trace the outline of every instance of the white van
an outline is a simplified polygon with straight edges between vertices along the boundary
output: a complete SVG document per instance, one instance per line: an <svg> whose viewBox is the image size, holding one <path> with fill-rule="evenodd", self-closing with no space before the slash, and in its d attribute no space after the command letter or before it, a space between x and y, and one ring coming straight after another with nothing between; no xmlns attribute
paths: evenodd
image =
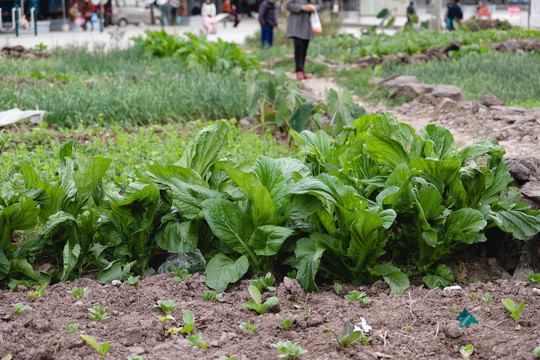
<svg viewBox="0 0 540 360"><path fill-rule="evenodd" d="M151 10L149 5L143 1L135 0L113 0L112 2L111 25L125 26L129 24L139 24L143 23L148 25L152 24L151 17ZM153 13L154 11L155 24L160 24L161 14L160 9L154 6Z"/></svg>

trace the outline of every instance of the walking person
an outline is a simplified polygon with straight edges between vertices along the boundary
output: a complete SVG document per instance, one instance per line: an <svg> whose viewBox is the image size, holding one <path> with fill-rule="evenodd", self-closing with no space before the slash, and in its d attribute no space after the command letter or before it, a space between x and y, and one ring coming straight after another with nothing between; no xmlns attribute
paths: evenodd
<svg viewBox="0 0 540 360"><path fill-rule="evenodd" d="M288 18L287 37L294 39L295 66L297 80L310 79L305 73L304 68L309 42L314 36L311 28L310 17L311 13L321 10L322 4L322 0L287 0L286 7L290 13Z"/></svg>
<svg viewBox="0 0 540 360"><path fill-rule="evenodd" d="M94 28L94 26L92 20L92 14L93 16L95 10L94 5L89 1L91 0L85 0L82 7L82 11L84 20L84 24L83 27L86 32L87 28L87 24L90 23L91 27L92 32Z"/></svg>
<svg viewBox="0 0 540 360"><path fill-rule="evenodd" d="M454 0L453 4L449 5L445 19L446 21L446 25L448 30L451 31L455 30L454 23L456 21L458 22L463 19L463 13L460 4L460 0Z"/></svg>
<svg viewBox="0 0 540 360"><path fill-rule="evenodd" d="M415 10L413 1L412 0L406 10L407 16L407 23L411 23L413 22L412 17L412 15L416 15L416 11Z"/></svg>
<svg viewBox="0 0 540 360"><path fill-rule="evenodd" d="M258 14L259 22L261 26L261 48L264 49L267 43L269 48L273 46L274 28L278 29L278 25L276 17L276 8L275 4L276 0L264 0L259 7Z"/></svg>

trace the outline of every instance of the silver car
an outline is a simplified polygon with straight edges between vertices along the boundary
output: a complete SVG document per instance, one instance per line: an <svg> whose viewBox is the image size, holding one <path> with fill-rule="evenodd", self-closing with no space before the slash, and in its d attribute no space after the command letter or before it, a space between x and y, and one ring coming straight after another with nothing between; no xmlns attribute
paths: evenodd
<svg viewBox="0 0 540 360"><path fill-rule="evenodd" d="M111 17L111 25L125 26L129 24L138 24L143 23L149 25L151 24L151 13L150 6L138 6L138 3L134 4L118 4L122 2L117 0L116 6L113 5ZM154 16L156 24L160 24L161 12L159 9L154 7Z"/></svg>

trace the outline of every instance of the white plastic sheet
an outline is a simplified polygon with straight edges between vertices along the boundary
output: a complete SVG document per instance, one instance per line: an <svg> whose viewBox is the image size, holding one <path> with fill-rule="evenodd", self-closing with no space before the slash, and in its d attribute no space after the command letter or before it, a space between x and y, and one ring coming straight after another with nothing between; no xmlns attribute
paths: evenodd
<svg viewBox="0 0 540 360"><path fill-rule="evenodd" d="M31 118L31 123L38 124L42 122L42 118L46 111L38 110L28 110L24 111L16 108L5 111L0 112L0 127L7 125L12 124L24 119Z"/></svg>

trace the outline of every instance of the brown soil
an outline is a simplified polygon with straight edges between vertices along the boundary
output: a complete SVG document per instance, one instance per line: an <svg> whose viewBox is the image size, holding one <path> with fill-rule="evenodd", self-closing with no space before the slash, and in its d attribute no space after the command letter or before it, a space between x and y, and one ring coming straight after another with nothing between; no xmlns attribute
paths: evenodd
<svg viewBox="0 0 540 360"><path fill-rule="evenodd" d="M238 359L274 359L280 353L270 345L279 341L299 342L300 346L308 351L301 359L460 359L460 347L471 343L474 347L473 359L533 359L532 349L540 345L540 296L534 296L533 287L525 282L510 283L506 280L500 280L496 283L474 283L462 290L452 291L411 287L403 294L390 296L388 286L380 281L368 287L343 286L342 295L352 290L364 290L372 301L363 309L359 303L351 303L335 294L331 285L322 287L319 293L305 294L295 281L280 284L275 293L265 293L264 298L275 295L280 299L279 315L295 321L288 332L278 329L275 312L260 315L241 306L244 301L251 300L247 290L249 283L246 279L230 289L216 303L206 302L201 294L206 290L203 274L197 274L183 282L176 282L170 273L144 278L136 289L124 283L117 285L101 285L90 279L81 279L49 286L41 299L34 301L24 291L1 294L0 309L2 313L0 355L12 354L14 359L98 359L96 351L76 334L66 331L66 323L79 323L79 331L91 336L99 342L109 342L112 347L105 358L123 359L132 354L145 354L148 359L214 359L223 355L238 355ZM189 344L182 335L165 337L163 328L156 317L162 311L152 306L160 299L172 299L178 303L172 314L179 321L168 326L182 326L182 310L191 310L195 316L195 329L209 345L205 350ZM373 329L368 333L372 340L367 346L357 344L341 349L324 328L340 332L344 322L359 323L362 316ZM504 297L517 303L525 300L525 307L521 315L519 329L501 302ZM99 323L88 318L88 308L93 306L109 306L109 318ZM465 307L479 322L460 330L454 319ZM80 302L66 292L74 287L88 287L89 291ZM261 327L254 333L240 329L239 324L248 321ZM11 304L19 302L31 305L17 317ZM490 306L479 301L487 292L493 296ZM472 300L472 293L478 293L476 301ZM453 315L452 308L458 309Z"/></svg>

